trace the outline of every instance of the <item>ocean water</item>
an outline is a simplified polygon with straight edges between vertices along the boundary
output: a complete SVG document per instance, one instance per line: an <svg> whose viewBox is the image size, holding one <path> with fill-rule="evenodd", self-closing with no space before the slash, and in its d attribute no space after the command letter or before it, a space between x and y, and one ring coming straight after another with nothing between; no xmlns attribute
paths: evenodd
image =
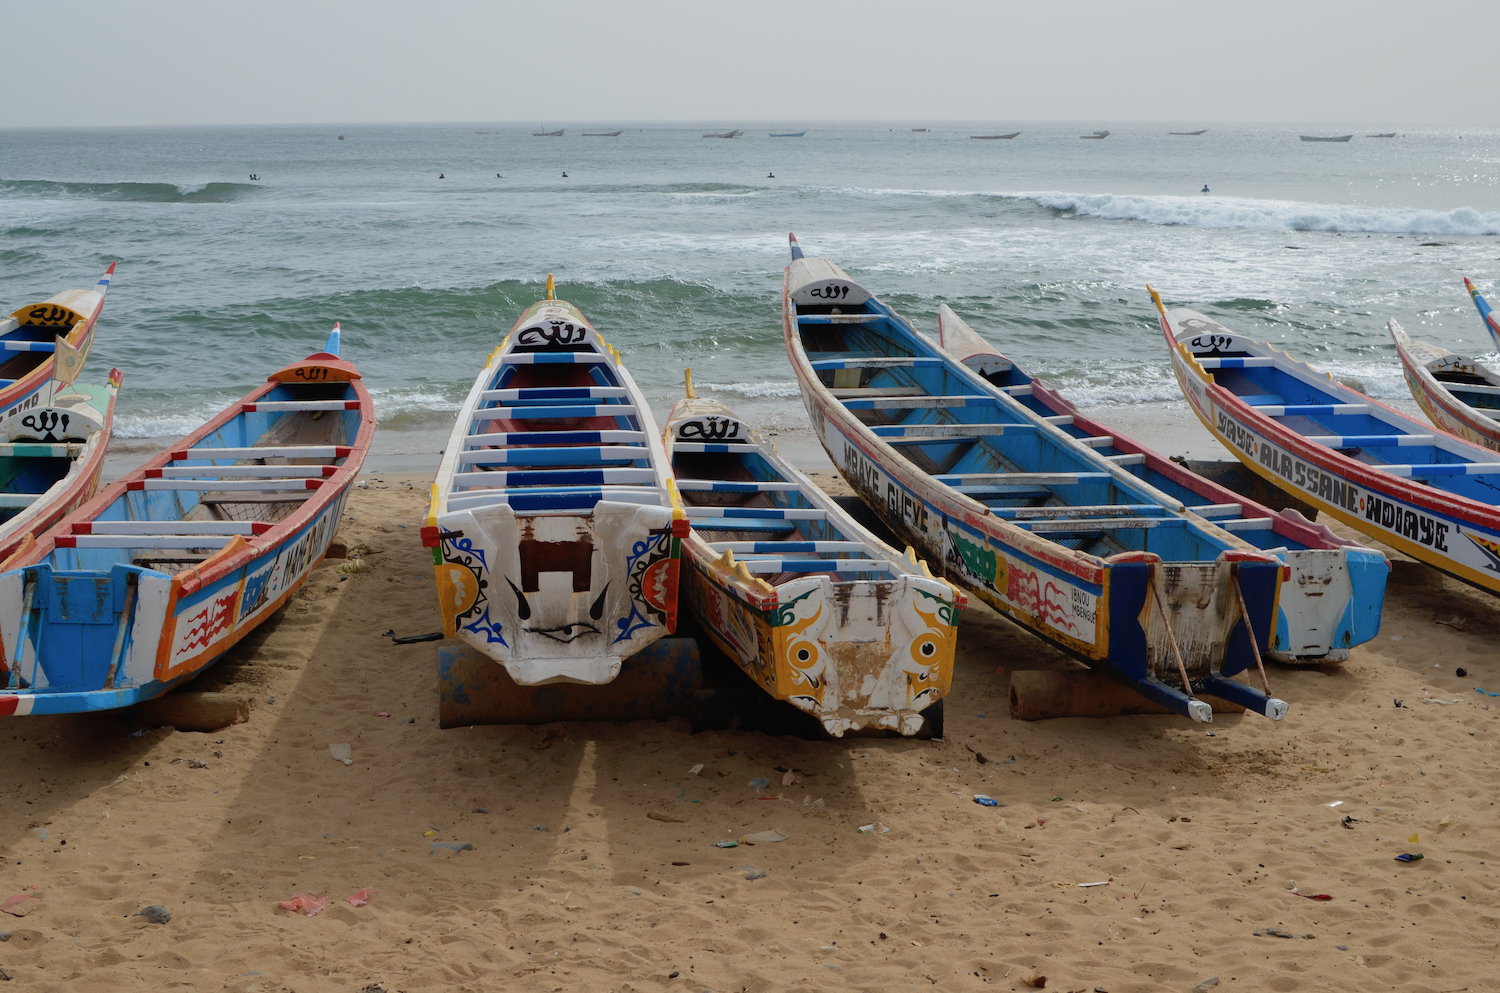
<svg viewBox="0 0 1500 993"><path fill-rule="evenodd" d="M700 393L719 396L806 456L805 420L781 339L779 294L790 230L810 253L830 257L930 333L944 301L1027 370L1050 381L1102 420L1125 419L1167 448L1192 449L1177 429L1183 410L1145 285L1151 283L1170 305L1191 306L1414 413L1385 325L1393 317L1415 335L1473 355L1493 351L1462 285L1463 275L1500 297L1500 130L1402 130L1395 139L1364 138L1379 126L1223 126L1193 138L1167 135L1196 125L1031 124L1013 141L973 141L969 135L1015 130L995 124L815 124L708 122L693 126L551 123L564 137L532 138L530 125L288 127L0 131L0 302L5 312L66 287L89 286L112 260L120 262L85 378L123 369L115 448L131 460L188 431L282 364L317 348L334 321L342 321L344 353L364 371L381 419L376 448L388 466L433 467L453 417L486 355L555 273L560 296L577 303L621 353L660 414L681 394L682 368L691 365ZM1302 143L1297 135L1352 133L1351 143ZM701 138L729 126L746 128L737 141ZM1110 138L1083 142L1078 136L1108 125ZM769 132L805 130L805 138L769 138ZM622 127L619 138L582 137Z"/></svg>

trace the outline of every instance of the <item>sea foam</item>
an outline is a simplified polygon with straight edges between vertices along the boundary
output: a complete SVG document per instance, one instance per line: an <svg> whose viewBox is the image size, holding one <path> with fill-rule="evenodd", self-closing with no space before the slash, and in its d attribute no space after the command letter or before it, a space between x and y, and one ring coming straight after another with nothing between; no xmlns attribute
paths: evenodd
<svg viewBox="0 0 1500 993"><path fill-rule="evenodd" d="M1019 192L999 196L1077 215L1164 225L1271 230L1469 236L1500 235L1500 212L1484 213L1465 207L1447 211L1231 198L1208 195L1196 197L1048 192Z"/></svg>

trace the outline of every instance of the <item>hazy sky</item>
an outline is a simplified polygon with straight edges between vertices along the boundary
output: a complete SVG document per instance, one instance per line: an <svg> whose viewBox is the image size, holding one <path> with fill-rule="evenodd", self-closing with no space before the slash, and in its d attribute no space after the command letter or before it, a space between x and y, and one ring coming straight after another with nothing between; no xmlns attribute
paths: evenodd
<svg viewBox="0 0 1500 993"><path fill-rule="evenodd" d="M509 0L238 0L232 3L176 0L2 0L8 52L0 106L0 126L450 121L664 121L935 120L1022 121L1319 122L1399 126L1500 124L1500 86L1495 85L1495 2L1392 2L1385 0L1058 2L775 0L557 0L520 3Z"/></svg>

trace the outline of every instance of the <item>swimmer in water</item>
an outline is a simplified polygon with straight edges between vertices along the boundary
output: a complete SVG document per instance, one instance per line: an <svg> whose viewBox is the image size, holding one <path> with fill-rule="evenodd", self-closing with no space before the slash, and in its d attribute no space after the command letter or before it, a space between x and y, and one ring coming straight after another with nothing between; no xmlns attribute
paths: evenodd
<svg viewBox="0 0 1500 993"><path fill-rule="evenodd" d="M442 173L440 173L439 178L440 180L445 179L445 175Z"/></svg>
<svg viewBox="0 0 1500 993"><path fill-rule="evenodd" d="M1206 193L1210 192L1209 186L1206 183L1201 192Z"/></svg>
<svg viewBox="0 0 1500 993"><path fill-rule="evenodd" d="M568 174L564 171L563 173L562 171L562 178L568 178Z"/></svg>
<svg viewBox="0 0 1500 993"><path fill-rule="evenodd" d="M497 178L502 178L503 180L503 176L499 173L497 171Z"/></svg>
<svg viewBox="0 0 1500 993"><path fill-rule="evenodd" d="M766 178L776 178L774 174L774 172L768 172L768 177Z"/></svg>

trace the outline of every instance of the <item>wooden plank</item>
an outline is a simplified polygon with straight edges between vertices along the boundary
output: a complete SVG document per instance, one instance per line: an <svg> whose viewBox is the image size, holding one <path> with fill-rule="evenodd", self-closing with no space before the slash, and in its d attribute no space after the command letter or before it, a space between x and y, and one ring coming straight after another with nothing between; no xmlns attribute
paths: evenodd
<svg viewBox="0 0 1500 993"><path fill-rule="evenodd" d="M260 401L242 404L241 409L246 412L290 412L359 410L360 402L356 400L336 401Z"/></svg>
<svg viewBox="0 0 1500 993"><path fill-rule="evenodd" d="M920 387L912 386L884 387L879 388L861 387L840 388L834 387L829 389L830 394L836 399L844 400L848 399L925 396L928 392Z"/></svg>
<svg viewBox="0 0 1500 993"><path fill-rule="evenodd" d="M346 446L312 445L282 445L278 446L228 447L203 447L171 451L170 458L175 461L194 461L199 460L222 461L248 459L262 459L275 457L298 458L344 458L351 454L353 448Z"/></svg>
<svg viewBox="0 0 1500 993"><path fill-rule="evenodd" d="M114 535L254 535L270 530L274 525L266 522L181 520L175 521L97 521L73 523L71 530L75 534Z"/></svg>
<svg viewBox="0 0 1500 993"><path fill-rule="evenodd" d="M588 417L627 417L637 414L636 406L628 404L607 404L601 405L510 407L499 407L476 410L472 416L472 422L501 420L587 418Z"/></svg>

